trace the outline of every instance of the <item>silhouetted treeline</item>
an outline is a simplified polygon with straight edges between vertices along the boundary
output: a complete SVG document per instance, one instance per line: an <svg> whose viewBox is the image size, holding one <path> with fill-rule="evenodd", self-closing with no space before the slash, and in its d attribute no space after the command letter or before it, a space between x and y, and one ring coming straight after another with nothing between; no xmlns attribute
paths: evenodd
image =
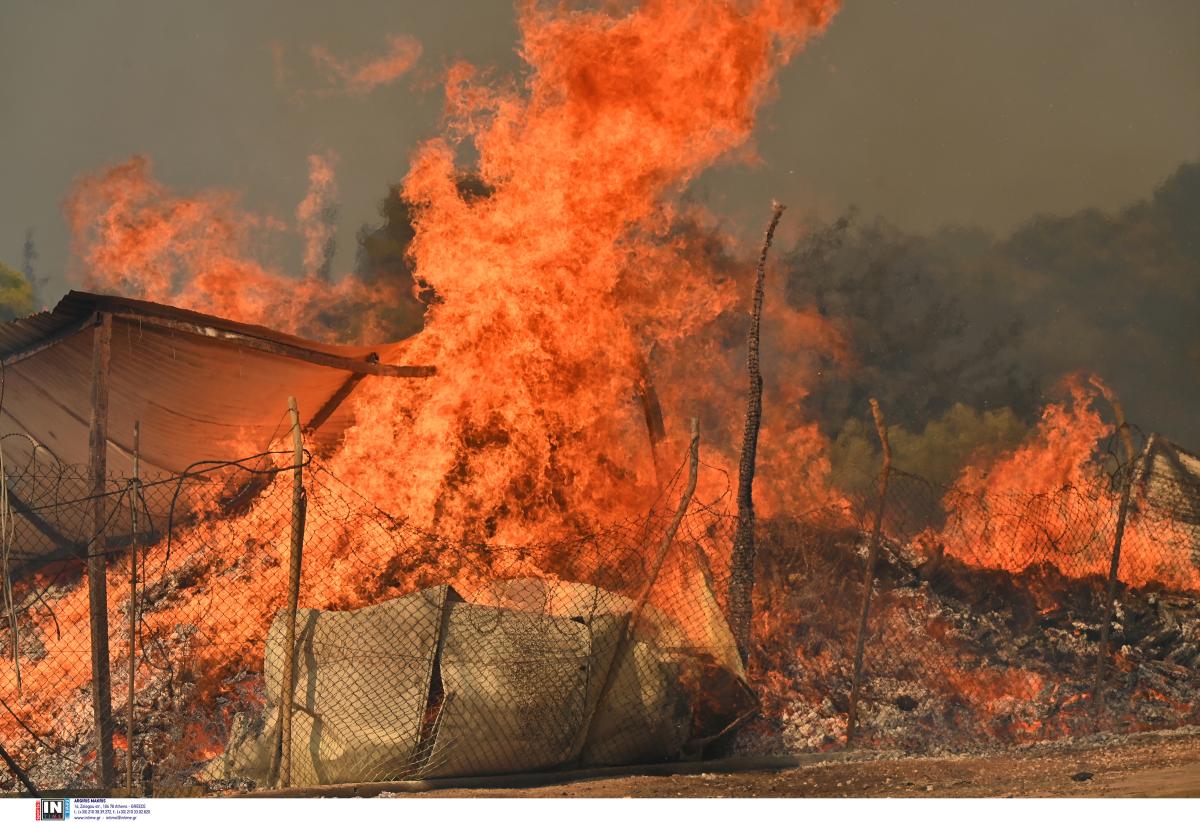
<svg viewBox="0 0 1200 822"><path fill-rule="evenodd" d="M1200 444L1200 235L1200 163L1183 164L1148 197L1113 214L1092 209L1065 216L1037 216L1003 238L970 229L946 229L930 235L906 233L884 222L851 213L828 224L814 225L787 257L789 302L798 307L815 304L850 340L855 367L826 369L827 378L810 398L813 411L830 437L844 437L843 449L860 449L868 396L879 396L891 420L912 434L921 434L931 422L941 425L938 448L970 452L972 444L1007 443L1032 421L1064 375L1077 369L1095 373L1111 384L1123 401L1131 421L1187 443Z"/></svg>

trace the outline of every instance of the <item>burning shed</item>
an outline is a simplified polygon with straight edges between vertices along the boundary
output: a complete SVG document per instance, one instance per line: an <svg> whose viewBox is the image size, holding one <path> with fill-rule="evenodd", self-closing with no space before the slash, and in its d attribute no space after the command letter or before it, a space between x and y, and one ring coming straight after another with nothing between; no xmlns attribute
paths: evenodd
<svg viewBox="0 0 1200 822"><path fill-rule="evenodd" d="M12 526L6 544L8 655L0 688L20 754L40 750L38 777L59 784L113 784L118 766L159 784L268 785L277 781L282 750L290 784L491 773L664 759L699 750L745 716L754 701L717 600L708 555L727 537L719 517L689 510L690 487L675 512L671 487L645 517L554 544L486 545L445 538L379 510L320 462L351 419L342 404L364 378L430 377L433 368L387 364L391 351L321 344L253 326L151 303L72 292L52 311L4 327L4 463ZM271 449L291 429L307 443L302 454ZM300 539L305 571L288 577L288 552ZM284 408L288 394L311 412L289 425ZM293 645L284 627L290 611L299 622Z"/></svg>
<svg viewBox="0 0 1200 822"><path fill-rule="evenodd" d="M295 396L305 413L302 422L307 440L318 450L336 441L349 420L342 403L366 376L421 378L435 373L432 367L388 364L389 350L324 344L256 326L150 302L72 291L52 310L0 325L0 353L5 387L0 413L4 459L10 478L9 501L18 516L11 561L72 555L91 537L91 524L62 512L31 511L32 498L42 498L45 489L20 486L24 476L32 483L34 473L19 470L37 463L76 466L91 465L94 474L129 475L132 471L134 423L140 427L140 470L149 476L179 474L200 463L236 460L264 450L281 429L287 396ZM85 498L92 493L89 478L67 472L55 478L61 500ZM127 519L115 518L105 526L106 540L128 543ZM97 449L88 444L96 436L104 447Z"/></svg>

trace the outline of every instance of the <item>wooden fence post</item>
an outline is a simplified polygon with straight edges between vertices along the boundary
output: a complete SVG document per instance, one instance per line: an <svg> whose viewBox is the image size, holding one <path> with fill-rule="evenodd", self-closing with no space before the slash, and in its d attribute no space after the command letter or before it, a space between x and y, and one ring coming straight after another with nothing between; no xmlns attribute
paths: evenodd
<svg viewBox="0 0 1200 822"><path fill-rule="evenodd" d="M1104 702L1103 687L1105 668L1110 642L1111 624L1115 607L1116 587L1118 580L1120 555L1127 518L1135 469L1132 437L1125 416L1122 404L1113 390L1105 383L1093 376L1089 382L1101 392L1112 408L1126 463L1128 473L1123 482L1108 576L1097 661L1097 666L1093 691L1093 708L1096 724L1100 722Z"/></svg>
<svg viewBox="0 0 1200 822"><path fill-rule="evenodd" d="M891 454L884 415L877 401L871 397L870 404L875 425L882 447L882 464L878 482L879 496L867 558L863 593L856 639L852 685L848 709L847 744L850 744L857 726L862 666L870 605L877 561L891 465Z"/></svg>
<svg viewBox="0 0 1200 822"><path fill-rule="evenodd" d="M107 555L106 525L107 521L106 488L106 463L112 318L110 314L102 313L97 317L93 338L92 398L89 442L91 488L93 507L93 537L88 545L87 562L92 668L92 696L94 720L96 725L97 756L99 783L103 791L110 792L114 784L115 762L112 735L114 729L112 716L106 575Z"/></svg>
<svg viewBox="0 0 1200 822"><path fill-rule="evenodd" d="M136 676L136 646L138 615L137 588L137 567L139 516L139 505L141 500L139 451L140 447L140 423L135 421L133 429L133 449L132 454L133 476L131 487L131 540L129 556L130 577L129 627L128 650L129 655L128 675L126 753L127 759L127 790L129 797L133 797L134 769L135 680Z"/></svg>
<svg viewBox="0 0 1200 822"><path fill-rule="evenodd" d="M1104 681L1106 664L1109 653L1111 626L1114 614L1119 574L1119 563L1137 465L1141 463L1143 476L1148 476L1156 435L1151 435L1145 446L1141 460L1135 462L1131 459L1128 463L1128 474L1124 479L1119 506L1106 590L1093 693L1093 706L1095 721L1098 727L1101 720L1104 706Z"/></svg>
<svg viewBox="0 0 1200 822"><path fill-rule="evenodd" d="M292 425L293 449L293 493L292 497L289 578L284 664L280 706L280 754L279 787L290 787L291 771L291 735L294 689L295 641L299 588L301 576L305 515L305 496L302 473L303 459L303 444L298 407L295 397L288 397L288 403Z"/></svg>

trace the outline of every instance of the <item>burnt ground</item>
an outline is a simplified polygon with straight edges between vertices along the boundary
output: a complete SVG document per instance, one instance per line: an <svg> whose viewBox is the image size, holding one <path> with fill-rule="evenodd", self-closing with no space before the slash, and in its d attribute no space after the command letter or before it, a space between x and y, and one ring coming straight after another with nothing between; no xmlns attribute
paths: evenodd
<svg viewBox="0 0 1200 822"><path fill-rule="evenodd" d="M983 755L916 757L881 754L835 759L783 771L599 778L533 788L511 789L440 790L420 796L487 797L994 797L1200 797L1200 727L1180 731L1147 733L1070 742L1048 743Z"/></svg>

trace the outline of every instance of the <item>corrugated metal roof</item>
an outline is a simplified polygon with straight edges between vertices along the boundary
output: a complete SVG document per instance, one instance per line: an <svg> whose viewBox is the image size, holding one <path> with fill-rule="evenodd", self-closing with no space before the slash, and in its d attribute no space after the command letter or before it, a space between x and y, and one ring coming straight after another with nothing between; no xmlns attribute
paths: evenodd
<svg viewBox="0 0 1200 822"><path fill-rule="evenodd" d="M26 317L17 319L0 326L0 356L7 357L11 354L23 350L52 335L64 326L64 317L54 312L45 311Z"/></svg>
<svg viewBox="0 0 1200 822"><path fill-rule="evenodd" d="M3 362L3 403L0 409L0 434L19 433L33 439L61 464L84 465L89 461L93 330L99 313L112 314L112 330L107 460L109 474L130 474L133 425L140 424L140 459L146 472L178 472L201 460L236 460L266 449L282 424L289 395L297 397L310 448L336 443L350 417L345 413L334 413L360 379L370 375L428 376L432 369L382 363L371 348L325 344L254 326L159 304L73 291L52 310L0 325L0 358ZM24 544L15 546L17 555L31 556L64 549L43 530L21 528ZM2 448L8 466L24 464L30 451L25 437L5 437Z"/></svg>

